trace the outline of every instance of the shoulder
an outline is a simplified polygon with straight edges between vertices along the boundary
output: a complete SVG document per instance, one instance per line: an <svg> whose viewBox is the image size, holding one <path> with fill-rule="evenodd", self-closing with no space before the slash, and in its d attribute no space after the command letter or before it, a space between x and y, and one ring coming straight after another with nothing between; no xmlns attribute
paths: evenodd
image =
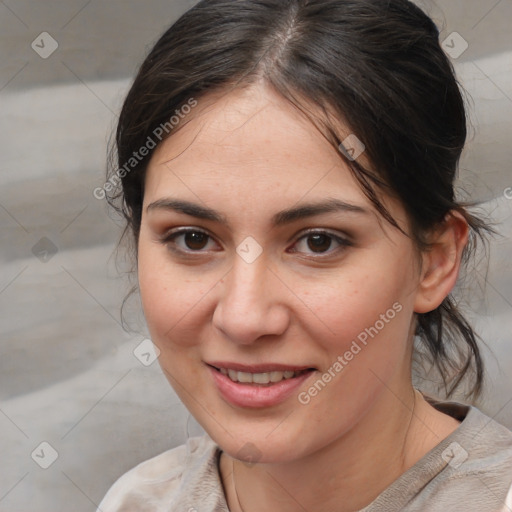
<svg viewBox="0 0 512 512"><path fill-rule="evenodd" d="M488 472L501 473L512 482L512 431L485 414L475 407L471 405L466 419L454 433L452 441L455 456L460 458L453 464L448 453L446 458L449 466L453 469L460 469L467 474L490 474ZM458 449L460 454L456 455Z"/></svg>
<svg viewBox="0 0 512 512"><path fill-rule="evenodd" d="M509 512L512 508L512 432L482 412L478 408L454 402L436 402L435 407L461 421L457 429L450 434L378 496L375 501L365 508L363 512L377 512L383 510L397 510L411 512L445 512L455 510L463 510L467 512Z"/></svg>
<svg viewBox="0 0 512 512"><path fill-rule="evenodd" d="M139 464L120 477L108 491L97 509L102 512L145 511L157 512L173 510L173 503L176 510L194 510L193 501L203 500L201 494L214 491L218 493L220 484L217 468L217 460L218 446L207 436L190 438L186 444L173 448ZM185 496L190 502L190 508L183 508L181 501Z"/></svg>
<svg viewBox="0 0 512 512"><path fill-rule="evenodd" d="M497 512L505 511L511 496L510 491L512 484L512 432L507 428L485 414L475 407L471 406L465 419L457 430L440 445L440 453L445 465L437 476L425 490L431 500L445 510L451 510L463 503L468 504L465 510L482 512L489 511Z"/></svg>

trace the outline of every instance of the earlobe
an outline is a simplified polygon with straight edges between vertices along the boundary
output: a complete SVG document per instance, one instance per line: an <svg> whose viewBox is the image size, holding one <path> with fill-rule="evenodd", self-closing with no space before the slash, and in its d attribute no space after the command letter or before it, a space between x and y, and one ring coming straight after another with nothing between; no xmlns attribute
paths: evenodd
<svg viewBox="0 0 512 512"><path fill-rule="evenodd" d="M456 283L459 273L463 250L467 243L469 234L469 225L461 213L453 210L445 218L443 224L433 231L429 241L431 246L422 255L422 269L416 297L414 312L419 313L427 313L437 308L451 291Z"/></svg>

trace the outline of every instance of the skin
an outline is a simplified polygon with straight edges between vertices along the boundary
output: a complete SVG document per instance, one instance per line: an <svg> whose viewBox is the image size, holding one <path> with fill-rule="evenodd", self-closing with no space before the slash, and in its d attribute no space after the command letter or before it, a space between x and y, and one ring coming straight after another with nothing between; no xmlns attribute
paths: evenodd
<svg viewBox="0 0 512 512"><path fill-rule="evenodd" d="M411 334L414 328L414 314L435 309L455 284L468 228L463 218L455 212L431 235L432 251L421 254L409 238L381 218L354 180L342 158L305 117L262 82L250 87L203 98L182 127L156 149L147 170L142 219L138 248L138 274L143 307L152 339L160 350L159 364L182 401L222 450L219 469L230 511L244 510L317 511L353 511L364 507L420 458L458 427L459 422L431 407L411 384ZM253 410L226 403L215 387L205 361L223 360L249 364L268 362L309 366L318 369L298 391L307 390L350 346L352 341L398 301L402 309L307 406L300 403L295 394L277 406ZM275 227L271 218L281 210L334 198L364 208L367 213L329 212ZM172 210L147 206L164 198L186 200L218 211L228 223L206 220ZM328 238L324 252L314 252L303 232L308 229L323 230L350 241L349 246ZM210 236L191 248L183 234L171 242L162 240L169 231L185 227L206 232ZM247 263L235 250L248 235L254 238L264 251L253 263ZM402 228L409 232L407 217L400 203L386 196L382 200ZM240 449L252 449L258 463L249 466L236 458ZM351 133L341 125L341 133Z"/></svg>

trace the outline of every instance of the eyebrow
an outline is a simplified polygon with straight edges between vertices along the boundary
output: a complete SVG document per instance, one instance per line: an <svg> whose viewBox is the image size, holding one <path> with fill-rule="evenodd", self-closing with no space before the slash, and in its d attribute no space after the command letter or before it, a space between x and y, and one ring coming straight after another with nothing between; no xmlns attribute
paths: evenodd
<svg viewBox="0 0 512 512"><path fill-rule="evenodd" d="M272 224L277 227L303 219L327 213L334 213L338 212L362 214L369 214L370 211L360 206L352 204L336 199L331 198L325 201L319 202L302 204L276 213L272 218ZM189 201L170 198L163 198L155 201L148 205L146 211L157 210L171 210L198 218L228 225L226 217L216 210Z"/></svg>

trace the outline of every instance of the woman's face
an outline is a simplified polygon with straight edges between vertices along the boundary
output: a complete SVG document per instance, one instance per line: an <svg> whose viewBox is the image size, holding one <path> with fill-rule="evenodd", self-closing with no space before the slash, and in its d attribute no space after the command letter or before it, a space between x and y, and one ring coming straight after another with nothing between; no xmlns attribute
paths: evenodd
<svg viewBox="0 0 512 512"><path fill-rule="evenodd" d="M337 153L308 120L283 99L261 84L198 104L185 125L157 148L147 170L138 254L141 299L152 339L160 351L159 363L182 401L213 439L230 455L270 462L293 460L322 449L398 400L401 390L410 389L410 331L419 279L416 253L410 239L388 224L376 212ZM407 228L403 209L389 198L383 202L401 226Z"/></svg>

